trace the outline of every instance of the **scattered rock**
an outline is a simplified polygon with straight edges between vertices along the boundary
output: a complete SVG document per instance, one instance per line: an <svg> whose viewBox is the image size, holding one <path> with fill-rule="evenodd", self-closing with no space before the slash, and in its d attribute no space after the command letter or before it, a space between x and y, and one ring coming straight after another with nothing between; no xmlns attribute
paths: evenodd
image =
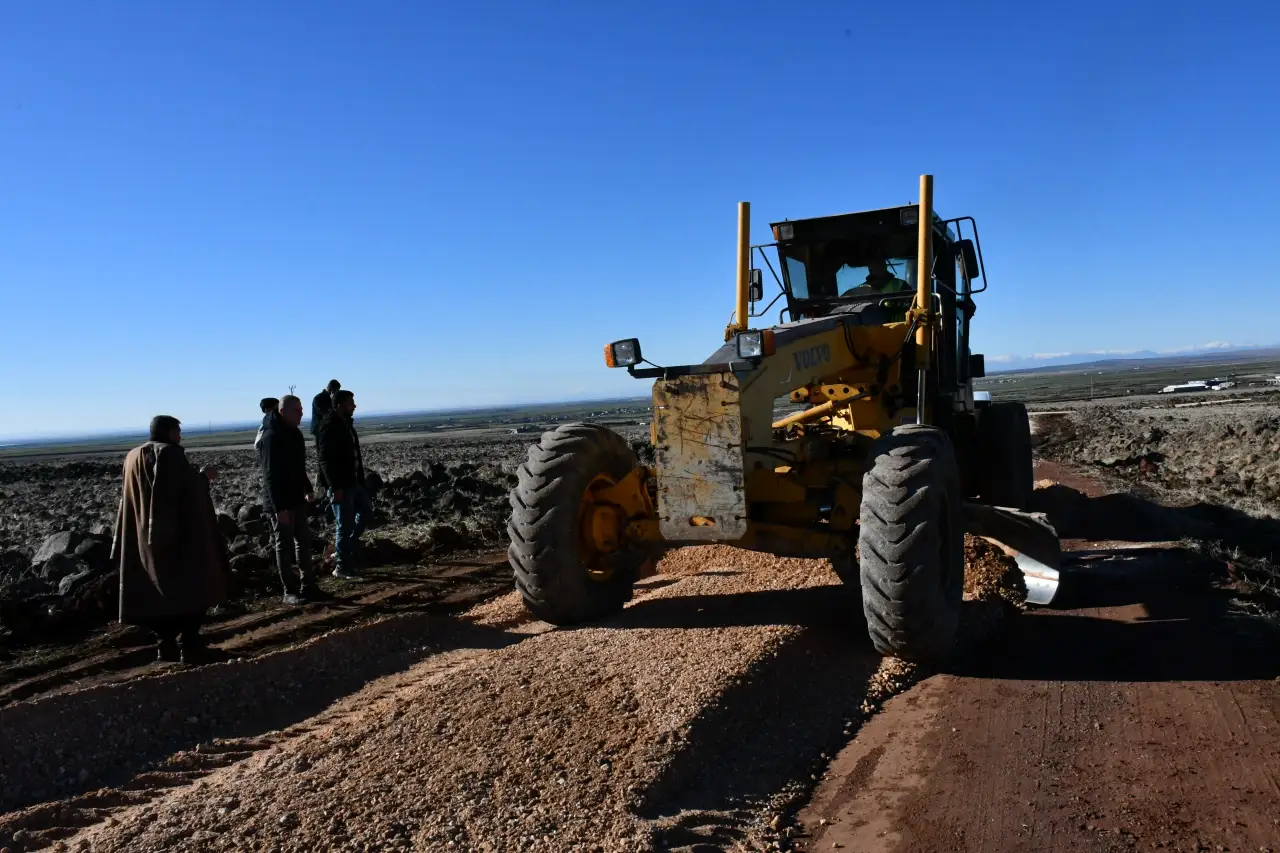
<svg viewBox="0 0 1280 853"><path fill-rule="evenodd" d="M252 522L260 521L263 517L263 507L259 504L247 504L240 507L237 513L237 519L240 525L245 526Z"/></svg>
<svg viewBox="0 0 1280 853"><path fill-rule="evenodd" d="M249 577L263 574L272 570L272 564L269 558L257 553L251 552L232 557L230 561L230 568L233 573L242 577Z"/></svg>
<svg viewBox="0 0 1280 853"><path fill-rule="evenodd" d="M75 531L64 531L54 534L46 539L37 551L31 562L35 565L43 564L55 556L60 555L70 556L85 538L85 534Z"/></svg>
<svg viewBox="0 0 1280 853"><path fill-rule="evenodd" d="M109 563L111 554L111 543L96 537L86 539L76 548L74 553L75 557L81 560L93 568L105 566Z"/></svg>
<svg viewBox="0 0 1280 853"><path fill-rule="evenodd" d="M66 596L71 594L80 586L85 582L95 576L96 572L86 567L80 571L66 576L60 580L57 593L61 596Z"/></svg>
<svg viewBox="0 0 1280 853"><path fill-rule="evenodd" d="M66 576L87 570L87 563L68 554L55 553L44 562L39 568L39 575L51 584L56 584Z"/></svg>
<svg viewBox="0 0 1280 853"><path fill-rule="evenodd" d="M239 525L235 517L225 512L219 512L217 515L217 524L219 531L223 537L229 541L235 540L241 533Z"/></svg>

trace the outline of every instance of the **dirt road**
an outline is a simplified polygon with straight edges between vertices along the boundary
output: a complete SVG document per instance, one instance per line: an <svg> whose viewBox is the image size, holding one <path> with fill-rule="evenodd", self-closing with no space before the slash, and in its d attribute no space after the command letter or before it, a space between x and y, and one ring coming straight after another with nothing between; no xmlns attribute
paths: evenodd
<svg viewBox="0 0 1280 853"><path fill-rule="evenodd" d="M836 758L800 818L810 849L865 851L975 851L1280 850L1280 633L1229 590L1213 585L1177 543L1067 540L1076 553L1055 609L1028 613L986 653L891 700ZM1058 475L1104 498L1095 483Z"/></svg>
<svg viewBox="0 0 1280 853"><path fill-rule="evenodd" d="M509 593L457 614L427 606L256 650L240 661L183 671L123 673L76 690L69 682L0 708L0 848L113 851L474 850L480 851L849 849L871 851L1193 849L1280 850L1278 773L1280 640L1237 593L1211 582L1203 564L1175 543L1075 535L1060 608L1023 615L1004 633L975 635L953 667L928 677L871 652L856 597L841 589L823 562L779 559L714 546L673 552L620 617L580 630L556 630L528 619ZM1115 516L1110 498L1091 487L1102 514Z"/></svg>

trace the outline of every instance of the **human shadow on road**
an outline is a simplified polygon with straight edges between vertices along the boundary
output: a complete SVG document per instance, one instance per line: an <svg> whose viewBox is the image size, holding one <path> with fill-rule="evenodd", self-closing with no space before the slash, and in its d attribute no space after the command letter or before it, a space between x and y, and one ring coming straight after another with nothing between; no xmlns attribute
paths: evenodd
<svg viewBox="0 0 1280 853"><path fill-rule="evenodd" d="M177 752L219 739L253 738L306 720L375 679L405 670L435 654L454 649L494 649L516 642L522 637L439 614L413 613L326 635L289 650L228 663L185 670L28 701L0 708L0 812L124 783Z"/></svg>

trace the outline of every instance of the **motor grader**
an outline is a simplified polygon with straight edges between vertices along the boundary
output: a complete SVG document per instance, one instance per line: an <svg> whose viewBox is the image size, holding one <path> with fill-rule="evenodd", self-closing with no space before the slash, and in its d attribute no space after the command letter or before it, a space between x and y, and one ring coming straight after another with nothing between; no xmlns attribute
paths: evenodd
<svg viewBox="0 0 1280 853"><path fill-rule="evenodd" d="M943 220L933 212L933 176L922 175L918 205L771 223L774 243L750 246L750 205L739 204L736 309L721 346L701 364L659 367L643 357L637 338L606 345L605 364L652 381L654 465L641 465L626 440L603 426L575 422L545 433L530 450L510 496L509 552L515 583L532 615L561 626L607 617L624 606L638 577L663 548L716 542L782 555L827 558L843 582L860 590L866 626L877 651L910 660L931 661L947 656L954 643L963 591L965 531L987 537L1019 561L1032 603L1048 603L1057 587L1058 539L1042 517L1025 511L1033 486L1030 432L1025 406L975 396L972 380L984 376L984 356L970 352L970 323L987 280L974 218ZM763 310L763 272L755 257L763 259L780 291ZM784 298L777 324L750 325Z"/></svg>

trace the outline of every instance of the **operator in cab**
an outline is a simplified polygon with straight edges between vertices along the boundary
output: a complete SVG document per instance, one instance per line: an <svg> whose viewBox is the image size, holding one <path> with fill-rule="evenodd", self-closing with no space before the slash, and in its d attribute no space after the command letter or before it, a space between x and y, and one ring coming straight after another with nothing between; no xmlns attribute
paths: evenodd
<svg viewBox="0 0 1280 853"><path fill-rule="evenodd" d="M839 296L856 298L871 296L875 297L900 293L915 293L915 288L911 283L895 276L884 259L872 257L865 262L868 272L864 281L843 292ZM904 322L911 303L904 299L892 301L885 308L888 322Z"/></svg>
<svg viewBox="0 0 1280 853"><path fill-rule="evenodd" d="M914 287L908 282L894 275L889 269L887 264L883 259L873 258L867 261L868 274L863 282L841 293L841 297L848 296L852 297L914 291Z"/></svg>

